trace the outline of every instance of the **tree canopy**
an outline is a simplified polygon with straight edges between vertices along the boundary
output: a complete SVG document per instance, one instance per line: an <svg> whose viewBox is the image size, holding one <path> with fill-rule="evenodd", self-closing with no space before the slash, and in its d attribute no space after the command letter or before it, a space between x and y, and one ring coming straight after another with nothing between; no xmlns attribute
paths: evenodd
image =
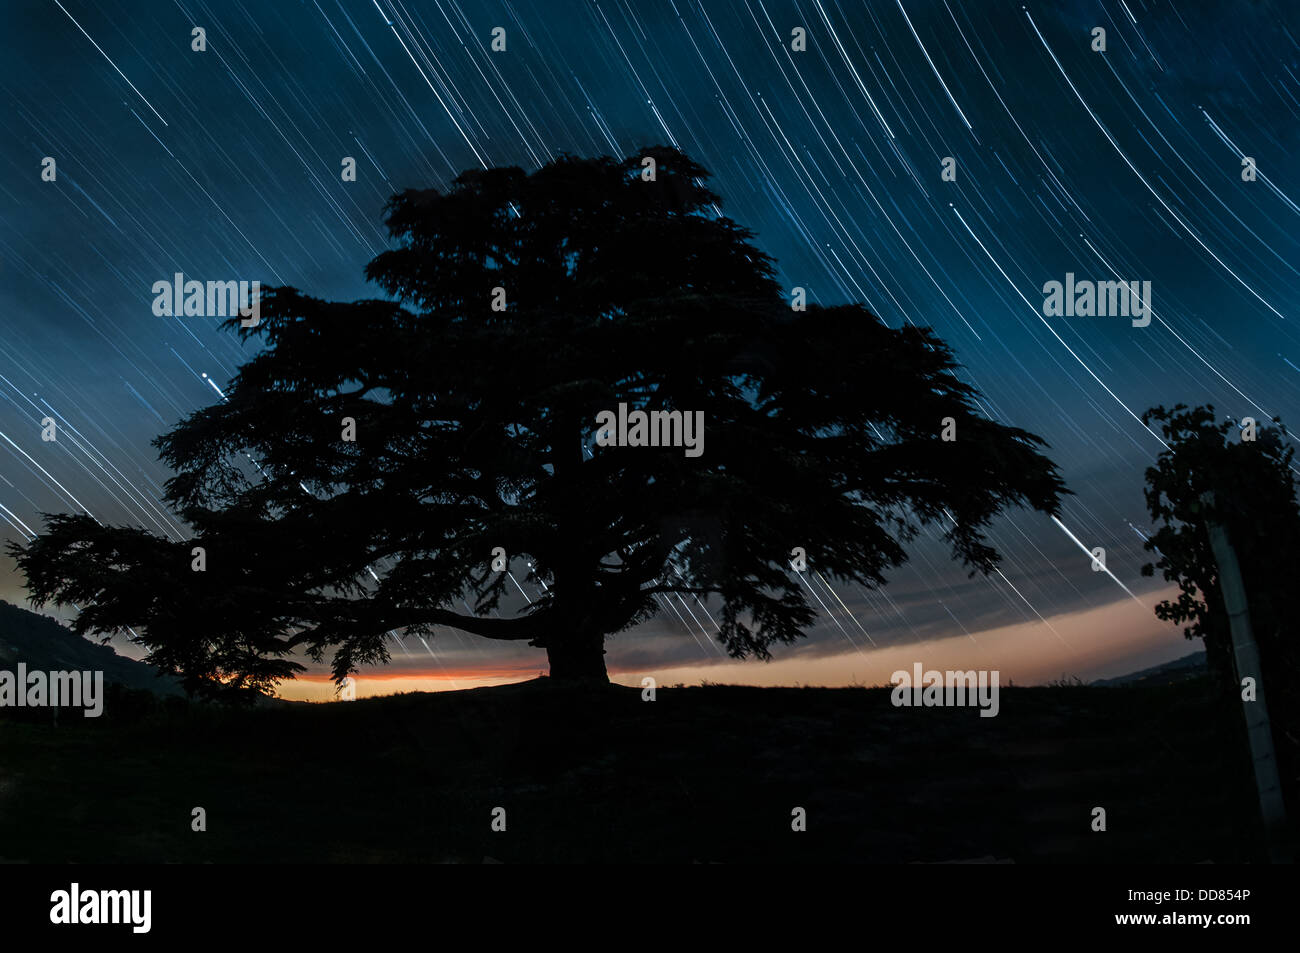
<svg viewBox="0 0 1300 953"><path fill-rule="evenodd" d="M1295 637L1294 554L1300 551L1300 513L1293 464L1294 449L1285 445L1286 431L1277 419L1272 426L1217 417L1213 406L1149 409L1142 420L1159 422L1167 447L1146 472L1146 503L1157 528L1144 545L1159 558L1141 569L1147 577L1157 572L1180 588L1176 599L1162 601L1156 608L1157 617L1183 625L1186 638L1202 638L1215 679L1234 700L1240 688L1234 663L1232 636L1207 526L1212 523L1223 527L1238 562L1268 698L1283 786L1294 800L1296 770L1300 763L1300 644Z"/></svg>
<svg viewBox="0 0 1300 953"><path fill-rule="evenodd" d="M721 214L706 171L677 150L656 146L623 159L564 157L532 172L507 167L464 173L446 190L407 190L391 198L385 217L395 243L365 270L390 298L332 303L283 287L265 293L258 326L227 325L261 348L239 370L223 401L195 412L154 442L171 469L165 500L192 530L192 540L168 540L139 528L102 526L88 515L53 515L35 541L13 547L35 602L79 606L78 631L110 632L131 627L155 664L184 676L191 688L269 687L303 669L298 656L330 662L335 678L387 659L386 632L430 634L440 627L546 648L553 677L605 678L604 640L655 615L659 596L676 593L713 600L729 655L767 659L773 645L797 641L817 616L788 560L796 546L824 577L879 587L923 524L936 524L970 572L989 571L999 558L983 533L997 513L1016 505L1056 514L1065 487L1037 436L984 417L949 348L928 327L888 327L860 304L795 306L750 232ZM606 446L597 441L597 418L623 404L629 409L701 415L707 437L697 457L676 446ZM541 596L508 614L509 575L492 567L499 552ZM194 547L204 549L205 570L195 571Z"/></svg>
<svg viewBox="0 0 1300 953"><path fill-rule="evenodd" d="M1146 502L1157 528L1144 545L1159 558L1141 569L1149 577L1158 569L1165 580L1179 584L1179 598L1159 603L1157 616L1183 625L1186 638L1202 638L1214 669L1231 674L1231 642L1206 527L1210 520L1223 524L1236 551L1248 590L1252 623L1262 639L1286 627L1290 613L1286 595L1292 568L1278 555L1300 549L1300 518L1292 462L1295 451L1282 443L1284 429L1259 425L1249 439L1228 439L1241 428L1231 419L1216 417L1213 406L1188 407L1180 404L1172 408L1155 407L1143 416L1144 422L1158 421L1168 446L1146 472Z"/></svg>

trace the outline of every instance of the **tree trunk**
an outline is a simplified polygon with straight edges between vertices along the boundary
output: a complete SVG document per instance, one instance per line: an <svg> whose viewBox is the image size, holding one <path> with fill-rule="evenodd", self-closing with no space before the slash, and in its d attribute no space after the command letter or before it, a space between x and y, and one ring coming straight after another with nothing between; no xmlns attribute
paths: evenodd
<svg viewBox="0 0 1300 953"><path fill-rule="evenodd" d="M546 645L550 677L557 682L574 683L582 682L608 684L608 677L604 658L603 635L598 634L593 637L572 635L557 638Z"/></svg>

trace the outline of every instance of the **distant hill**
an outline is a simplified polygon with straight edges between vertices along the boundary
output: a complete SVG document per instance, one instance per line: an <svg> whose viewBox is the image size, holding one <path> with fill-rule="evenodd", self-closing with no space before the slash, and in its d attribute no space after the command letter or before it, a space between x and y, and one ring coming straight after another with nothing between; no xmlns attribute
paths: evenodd
<svg viewBox="0 0 1300 953"><path fill-rule="evenodd" d="M1204 674L1207 668L1206 652L1200 651L1166 663L1124 675L1106 679L1096 680L1090 683L1095 686L1111 686L1136 684L1149 685L1167 684Z"/></svg>
<svg viewBox="0 0 1300 953"><path fill-rule="evenodd" d="M169 676L160 677L154 667L117 654L112 648L76 634L53 619L34 613L0 600L0 668L12 670L20 661L30 670L55 671L103 671L105 684L119 684L132 689L142 689L161 695L184 695L179 680Z"/></svg>

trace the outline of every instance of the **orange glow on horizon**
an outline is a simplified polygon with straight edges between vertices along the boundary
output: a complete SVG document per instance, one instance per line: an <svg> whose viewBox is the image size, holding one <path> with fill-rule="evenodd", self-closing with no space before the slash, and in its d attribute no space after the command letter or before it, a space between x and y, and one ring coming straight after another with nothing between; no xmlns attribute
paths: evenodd
<svg viewBox="0 0 1300 953"><path fill-rule="evenodd" d="M1097 608L1050 617L1048 625L1036 620L943 639L819 655L796 652L768 663L726 660L653 668L627 669L610 660L611 681L639 688L643 676L653 676L660 687L706 681L733 685L841 687L855 685L888 685L895 670L909 670L917 660L930 669L998 669L1003 684L1031 685L1073 675L1085 681L1127 673L1181 657L1201 648L1183 637L1179 628L1156 619L1150 608L1160 599L1171 597L1176 590L1172 587L1144 595L1145 614L1128 598ZM405 692L454 691L530 680L547 671L543 655L535 662L493 665L455 671L443 669L410 672L370 669L353 676L358 699ZM323 702L337 700L330 675L316 672L282 684L278 695L284 699Z"/></svg>

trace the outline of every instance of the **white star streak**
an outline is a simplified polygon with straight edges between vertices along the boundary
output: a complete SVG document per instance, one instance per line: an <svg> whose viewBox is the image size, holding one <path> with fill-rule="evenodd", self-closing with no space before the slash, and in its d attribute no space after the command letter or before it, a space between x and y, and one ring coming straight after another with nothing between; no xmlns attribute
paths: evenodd
<svg viewBox="0 0 1300 953"><path fill-rule="evenodd" d="M162 122L164 126L168 125L166 121L153 106L117 66L108 55L63 6L58 0L53 0L59 7L104 57L130 87Z"/></svg>
<svg viewBox="0 0 1300 953"><path fill-rule="evenodd" d="M1089 558L1090 562L1097 564L1092 551L1056 517L1052 516L1052 520ZM1111 571L1108 567L1101 563L1101 570L1108 576L1136 602L1146 610L1146 605L1121 581Z"/></svg>
<svg viewBox="0 0 1300 953"><path fill-rule="evenodd" d="M900 0L896 0L898 7L904 18L908 27L930 66L936 78L943 88L954 108L968 129L973 132L973 128L943 79L932 59L917 33Z"/></svg>

